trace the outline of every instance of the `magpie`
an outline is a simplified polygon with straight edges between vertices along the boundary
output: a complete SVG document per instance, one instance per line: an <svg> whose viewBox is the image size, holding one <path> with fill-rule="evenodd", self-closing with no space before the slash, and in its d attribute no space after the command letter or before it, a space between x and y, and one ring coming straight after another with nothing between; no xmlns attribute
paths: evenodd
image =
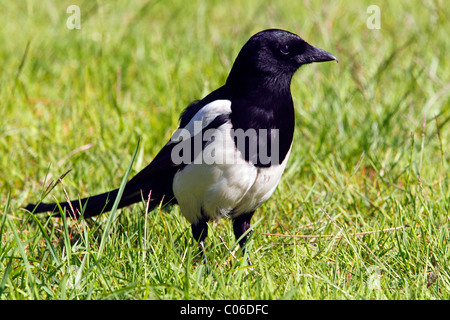
<svg viewBox="0 0 450 320"><path fill-rule="evenodd" d="M208 234L208 221L227 217L232 220L234 235L243 249L249 233L251 219L256 209L269 199L279 182L287 163L292 146L295 122L294 106L290 88L293 75L304 64L337 60L335 56L309 44L298 35L279 29L269 29L257 33L251 37L238 54L224 85L197 101L190 104L181 114L179 127L150 164L127 182L118 206L120 208L145 200L151 210L160 205L179 205L182 213L191 225L192 233L202 252L204 241ZM82 214L84 218L92 217L111 210L120 189L116 189L98 195L59 204L69 217L72 212L77 218ZM55 203L28 204L26 209L34 213L59 210Z"/></svg>

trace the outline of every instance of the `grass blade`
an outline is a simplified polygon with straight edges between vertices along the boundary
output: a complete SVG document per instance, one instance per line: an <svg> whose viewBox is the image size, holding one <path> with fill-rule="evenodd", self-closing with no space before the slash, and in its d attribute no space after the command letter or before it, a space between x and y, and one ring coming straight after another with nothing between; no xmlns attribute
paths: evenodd
<svg viewBox="0 0 450 320"><path fill-rule="evenodd" d="M106 240L109 234L110 229L113 221L114 221L118 205L120 201L130 173L139 148L140 138L135 149L133 155L126 172L122 180L121 184L119 188L118 194L113 205L113 207L107 221L104 232L101 239L99 250L97 256L97 260L102 256L103 251L106 244Z"/></svg>

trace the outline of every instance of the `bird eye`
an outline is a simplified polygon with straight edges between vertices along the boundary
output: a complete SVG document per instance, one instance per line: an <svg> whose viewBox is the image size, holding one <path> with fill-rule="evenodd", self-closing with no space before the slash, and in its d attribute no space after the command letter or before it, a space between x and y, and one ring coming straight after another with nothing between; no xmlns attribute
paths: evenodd
<svg viewBox="0 0 450 320"><path fill-rule="evenodd" d="M290 49L288 45L285 45L280 48L280 52L285 55L288 55L290 53Z"/></svg>

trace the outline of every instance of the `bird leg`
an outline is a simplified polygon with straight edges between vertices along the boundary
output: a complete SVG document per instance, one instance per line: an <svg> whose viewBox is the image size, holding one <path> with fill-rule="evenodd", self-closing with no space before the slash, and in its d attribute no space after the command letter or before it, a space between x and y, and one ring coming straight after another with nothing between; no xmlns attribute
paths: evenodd
<svg viewBox="0 0 450 320"><path fill-rule="evenodd" d="M198 241L199 249L200 253L202 257L206 268L206 271L209 275L209 268L207 258L204 252L205 249L204 244L204 240L206 239L208 232L207 220L206 219L202 219L197 222L196 223L191 225L193 236L196 241Z"/></svg>
<svg viewBox="0 0 450 320"><path fill-rule="evenodd" d="M202 241L201 241L197 244L199 244L199 248L201 256L203 257L203 261L206 269L206 273L209 274L210 272L209 266L208 265L208 261L206 256L204 252L205 248L204 246L204 242Z"/></svg>
<svg viewBox="0 0 450 320"><path fill-rule="evenodd" d="M239 242L239 244L242 250L243 254L245 254L245 244L247 239L250 234L251 233L247 231L250 229L250 221L254 213L254 210L253 212L242 214L236 217L233 221L233 230L236 238ZM252 262L249 254L247 257L248 266L249 264L250 268L252 266Z"/></svg>

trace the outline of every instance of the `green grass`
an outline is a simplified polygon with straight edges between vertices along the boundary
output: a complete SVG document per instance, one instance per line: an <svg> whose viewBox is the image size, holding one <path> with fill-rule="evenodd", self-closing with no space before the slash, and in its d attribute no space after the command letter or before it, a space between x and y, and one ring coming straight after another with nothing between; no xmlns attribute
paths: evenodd
<svg viewBox="0 0 450 320"><path fill-rule="evenodd" d="M378 2L381 12L381 30L367 29L367 8L373 1L322 2L318 1L115 1L81 1L81 30L68 30L66 9L73 1L28 1L0 3L0 58L3 64L0 73L0 299L450 299L449 239L450 175L450 71L449 8L443 1ZM46 202L88 196L119 186L136 151L130 177L147 165L176 128L179 114L187 104L223 84L237 52L253 33L272 26L289 30L337 56L340 62L303 66L293 79L292 91L296 109L296 135L288 167L274 196L258 210L253 220L255 227L248 247L255 267L251 272L236 245L229 220L211 223L206 250L212 273L207 276L189 227L178 207L162 208L146 213L144 203L85 221L33 216L20 207L40 200L48 184L71 170L45 198ZM315 237L282 237L272 235L322 235ZM397 230L379 231L408 225Z"/></svg>

